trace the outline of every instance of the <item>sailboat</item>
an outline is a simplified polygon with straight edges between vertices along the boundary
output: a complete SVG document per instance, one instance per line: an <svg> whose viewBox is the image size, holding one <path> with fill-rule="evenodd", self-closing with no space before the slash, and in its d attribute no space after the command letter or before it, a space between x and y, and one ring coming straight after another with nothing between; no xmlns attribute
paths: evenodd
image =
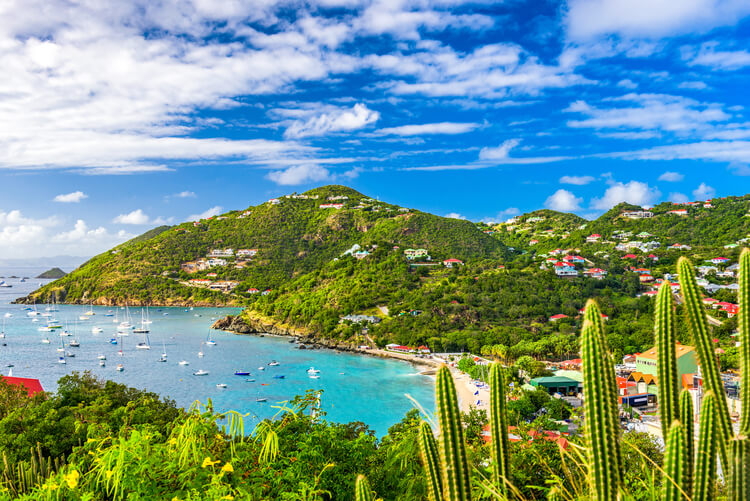
<svg viewBox="0 0 750 501"><path fill-rule="evenodd" d="M153 324L152 323L149 313L148 304L146 307L145 320L142 321L142 324L147 325Z"/></svg>
<svg viewBox="0 0 750 501"><path fill-rule="evenodd" d="M201 348L199 352L198 353L198 357L202 358L204 356L203 349L203 344L205 343L201 343Z"/></svg>
<svg viewBox="0 0 750 501"><path fill-rule="evenodd" d="M84 313L85 315L90 317L95 315L95 313L93 309L93 300L92 298L89 309L88 311Z"/></svg>
<svg viewBox="0 0 750 501"><path fill-rule="evenodd" d="M145 334L144 332L144 341L138 343L136 346L137 349L150 350L150 342L147 330Z"/></svg>
<svg viewBox="0 0 750 501"><path fill-rule="evenodd" d="M212 338L212 333L210 329L209 329L206 343L205 344L209 346L215 346L216 344L216 343Z"/></svg>
<svg viewBox="0 0 750 501"><path fill-rule="evenodd" d="M146 326L146 320L144 312L143 308L141 311L142 316L140 328L136 328L132 331L135 333L148 333L150 332L148 328Z"/></svg>
<svg viewBox="0 0 750 501"><path fill-rule="evenodd" d="M60 345L57 349L58 352L60 352L64 353L65 351L64 338L62 337L60 337Z"/></svg>
<svg viewBox="0 0 750 501"><path fill-rule="evenodd" d="M91 330L92 334L98 334L104 331L103 330L101 327L93 326Z"/></svg>
<svg viewBox="0 0 750 501"><path fill-rule="evenodd" d="M209 374L209 371L208 371L201 369L193 373L194 376L204 376Z"/></svg>
<svg viewBox="0 0 750 501"><path fill-rule="evenodd" d="M5 332L5 323L6 321L4 316L2 324L2 330L0 330L0 339L4 339L6 337Z"/></svg>
<svg viewBox="0 0 750 501"><path fill-rule="evenodd" d="M165 345L163 341L163 351L159 360L157 361L162 362L167 362L167 355Z"/></svg>

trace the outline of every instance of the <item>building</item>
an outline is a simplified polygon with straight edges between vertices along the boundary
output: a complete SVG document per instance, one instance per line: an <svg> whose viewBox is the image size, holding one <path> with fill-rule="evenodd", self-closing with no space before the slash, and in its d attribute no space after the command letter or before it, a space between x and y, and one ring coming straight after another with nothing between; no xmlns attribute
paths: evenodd
<svg viewBox="0 0 750 501"><path fill-rule="evenodd" d="M454 266L461 266L464 264L461 260L454 258L448 258L450 259L446 259L443 261L443 265L448 268L452 268Z"/></svg>
<svg viewBox="0 0 750 501"><path fill-rule="evenodd" d="M586 239L587 242L590 243L595 243L597 242L601 239L601 235L599 234L590 234Z"/></svg>
<svg viewBox="0 0 750 501"><path fill-rule="evenodd" d="M341 203L327 203L325 204L320 204L319 207L321 209L342 209L345 205Z"/></svg>
<svg viewBox="0 0 750 501"><path fill-rule="evenodd" d="M428 260L430 259L427 249L405 249L404 254L408 260L412 260L416 259L421 258Z"/></svg>
<svg viewBox="0 0 750 501"><path fill-rule="evenodd" d="M622 213L622 216L627 218L634 219L652 218L654 214L649 211L627 211Z"/></svg>
<svg viewBox="0 0 750 501"><path fill-rule="evenodd" d="M386 345L386 349L392 351L394 351L404 353L412 353L415 351L413 348L406 346L400 345L393 343L391 344Z"/></svg>
<svg viewBox="0 0 750 501"><path fill-rule="evenodd" d="M557 314L550 317L549 316L549 321L552 322L554 322L562 319L569 318L567 315L563 314Z"/></svg>
<svg viewBox="0 0 750 501"><path fill-rule="evenodd" d="M44 392L41 382L37 379L29 378L7 376L0 376L0 380L9 385L16 386L26 390L28 396L32 397L37 394Z"/></svg>
<svg viewBox="0 0 750 501"><path fill-rule="evenodd" d="M370 255L369 251L365 250L358 250L354 252L353 251L352 255L354 258L360 260L365 258L369 256Z"/></svg>
<svg viewBox="0 0 750 501"><path fill-rule="evenodd" d="M246 291L249 294L256 294L260 292L257 288L251 288Z"/></svg>
<svg viewBox="0 0 750 501"><path fill-rule="evenodd" d="M382 320L379 317L370 315L360 315L352 314L341 317L339 324L345 321L349 321L353 323L378 323Z"/></svg>
<svg viewBox="0 0 750 501"><path fill-rule="evenodd" d="M208 255L208 257L230 257L234 256L234 250L230 248L226 248L228 249L212 249Z"/></svg>
<svg viewBox="0 0 750 501"><path fill-rule="evenodd" d="M238 249L236 252L236 256L239 257L253 257L257 254L258 250L259 249Z"/></svg>
<svg viewBox="0 0 750 501"><path fill-rule="evenodd" d="M688 213L687 209L678 209L676 210L672 210L667 213L680 216L686 216L689 214Z"/></svg>
<svg viewBox="0 0 750 501"><path fill-rule="evenodd" d="M570 266L562 265L564 266L558 266L559 263L555 265L555 274L559 277L578 277L578 271L574 267Z"/></svg>
<svg viewBox="0 0 750 501"><path fill-rule="evenodd" d="M728 258L722 257L715 257L717 258L712 258L711 261L714 264L719 265L727 263L729 260Z"/></svg>
<svg viewBox="0 0 750 501"><path fill-rule="evenodd" d="M206 261L206 263L208 267L221 266L226 266L227 262L225 259L217 258L211 258Z"/></svg>
<svg viewBox="0 0 750 501"><path fill-rule="evenodd" d="M678 379L681 380L683 375L698 372L698 363L694 347L680 344L676 344L675 349L677 364ZM647 374L657 378L657 359L658 355L657 348L654 347L636 356L636 371L643 374Z"/></svg>
<svg viewBox="0 0 750 501"><path fill-rule="evenodd" d="M558 393L564 396L575 396L579 391L579 382L571 378L562 376L550 376L548 377L540 377L531 379L529 383L533 386L539 388L544 388L551 395Z"/></svg>
<svg viewBox="0 0 750 501"><path fill-rule="evenodd" d="M275 198L273 199L271 199L267 202L273 205L276 205L280 204L280 200Z"/></svg>

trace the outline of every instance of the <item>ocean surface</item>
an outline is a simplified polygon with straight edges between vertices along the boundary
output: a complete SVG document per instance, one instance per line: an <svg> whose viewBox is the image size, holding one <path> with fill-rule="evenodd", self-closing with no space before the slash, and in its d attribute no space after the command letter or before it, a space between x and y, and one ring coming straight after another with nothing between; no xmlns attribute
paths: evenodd
<svg viewBox="0 0 750 501"><path fill-rule="evenodd" d="M271 406L302 394L308 389L323 389L321 404L328 420L340 422L363 421L381 437L415 405L404 394L412 395L429 413L434 410L434 383L431 378L419 375L417 368L405 362L326 350L300 350L286 338L243 336L209 329L215 319L240 310L229 308L150 308L150 350L136 349L137 343L147 341L144 335L131 332L126 336L117 336L118 345L109 344L116 334L115 314L122 321L127 310L121 308L93 307L94 315L84 322L78 319L89 307L60 305L51 313L71 335L63 338L56 332L39 332L47 319L39 315L37 323L27 316L26 306L10 304L12 300L25 295L47 281L32 278L23 283L16 279L4 278L13 288L0 288L0 323L4 322L5 339L0 339L0 373L7 376L11 366L14 376L39 378L47 391L55 391L58 378L74 371L90 370L96 376L155 392L187 407L197 400L205 403L210 397L217 411L234 410L251 415L245 420L245 428L249 433L257 420L272 416L278 411ZM12 275L34 277L44 269L0 269L0 277ZM66 357L66 365L58 363L61 338L74 357ZM131 322L138 327L141 319L141 308L129 308ZM307 371L311 366L319 370L319 379L310 378ZM98 355L106 355L106 367L99 367ZM248 371L252 376L234 376L234 370ZM157 362L163 351L167 354L167 363ZM204 345L210 333L216 345ZM205 376L193 376L199 369L210 372ZM37 305L37 311L45 314L47 305ZM81 347L71 347L67 344L75 338ZM91 333L94 326L104 329L100 334ZM122 373L116 370L117 363L124 366ZM279 366L268 366L271 361L277 361ZM43 338L49 338L50 344L42 344ZM256 398L266 398L268 402L257 402ZM183 360L190 363L186 366L178 365ZM216 384L227 384L224 390Z"/></svg>

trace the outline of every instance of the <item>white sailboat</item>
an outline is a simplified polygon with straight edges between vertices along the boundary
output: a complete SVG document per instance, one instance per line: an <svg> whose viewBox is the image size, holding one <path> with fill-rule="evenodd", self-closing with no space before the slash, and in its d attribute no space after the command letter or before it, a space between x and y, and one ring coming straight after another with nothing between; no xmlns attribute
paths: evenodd
<svg viewBox="0 0 750 501"><path fill-rule="evenodd" d="M212 331L209 329L206 343L204 343L208 346L215 346L216 344L216 343L212 338Z"/></svg>
<svg viewBox="0 0 750 501"><path fill-rule="evenodd" d="M140 327L133 330L134 333L149 333L150 331L146 326L146 319L145 314L143 308L141 311L142 318Z"/></svg>
<svg viewBox="0 0 750 501"><path fill-rule="evenodd" d="M103 330L101 327L95 326L91 329L92 334L98 334L103 332Z"/></svg>
<svg viewBox="0 0 750 501"><path fill-rule="evenodd" d="M148 304L146 307L145 320L142 321L142 324L147 325L153 324L152 323L152 319L151 321L149 313Z"/></svg>
<svg viewBox="0 0 750 501"><path fill-rule="evenodd" d="M6 337L5 332L5 325L6 321L5 318L7 317L3 317L2 328L2 330L0 330L0 339L4 339Z"/></svg>
<svg viewBox="0 0 750 501"><path fill-rule="evenodd" d="M158 361L161 362L167 362L167 355L164 341L163 343L163 351Z"/></svg>
<svg viewBox="0 0 750 501"><path fill-rule="evenodd" d="M203 348L203 344L205 343L201 343L201 348L199 352L198 353L198 357L202 358L204 355Z"/></svg>

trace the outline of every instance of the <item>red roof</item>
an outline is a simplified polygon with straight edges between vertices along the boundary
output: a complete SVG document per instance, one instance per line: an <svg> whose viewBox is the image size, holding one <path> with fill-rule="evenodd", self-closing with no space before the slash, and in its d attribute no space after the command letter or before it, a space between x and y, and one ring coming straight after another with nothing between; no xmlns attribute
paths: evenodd
<svg viewBox="0 0 750 501"><path fill-rule="evenodd" d="M462 261L458 259L454 258L451 258L444 260L444 262L457 263L462 263Z"/></svg>
<svg viewBox="0 0 750 501"><path fill-rule="evenodd" d="M599 238L602 236L599 234L593 234L588 237L589 238Z"/></svg>
<svg viewBox="0 0 750 501"><path fill-rule="evenodd" d="M0 376L0 379L6 383L11 385L23 387L27 392L28 396L33 396L44 391L39 379L16 377L10 377Z"/></svg>
<svg viewBox="0 0 750 501"><path fill-rule="evenodd" d="M550 317L549 316L549 320L556 320L566 318L568 318L568 316L564 314L557 314Z"/></svg>
<svg viewBox="0 0 750 501"><path fill-rule="evenodd" d="M622 259L637 259L637 256L633 254L627 254L622 257Z"/></svg>

